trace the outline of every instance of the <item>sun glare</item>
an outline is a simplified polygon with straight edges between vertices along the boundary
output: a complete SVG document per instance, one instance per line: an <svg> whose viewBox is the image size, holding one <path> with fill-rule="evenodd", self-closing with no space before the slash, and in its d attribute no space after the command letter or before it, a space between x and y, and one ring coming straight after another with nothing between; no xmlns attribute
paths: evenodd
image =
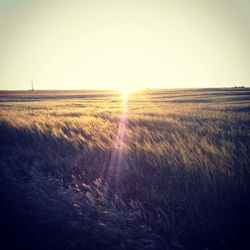
<svg viewBox="0 0 250 250"><path fill-rule="evenodd" d="M129 86L121 86L123 87L116 88L115 91L119 92L123 101L126 107L127 103L127 102L129 94L135 92L139 90L140 89L135 87Z"/></svg>
<svg viewBox="0 0 250 250"><path fill-rule="evenodd" d="M118 91L123 95L127 95L133 92L135 92L139 90L140 89L132 86L122 86L116 89Z"/></svg>

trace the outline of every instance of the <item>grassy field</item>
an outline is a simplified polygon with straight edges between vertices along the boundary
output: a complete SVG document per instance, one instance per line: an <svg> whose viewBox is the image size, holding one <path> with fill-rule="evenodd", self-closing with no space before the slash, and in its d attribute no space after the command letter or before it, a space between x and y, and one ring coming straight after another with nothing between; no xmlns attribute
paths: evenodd
<svg viewBox="0 0 250 250"><path fill-rule="evenodd" d="M98 249L110 250L129 249L207 249L247 249L249 231L250 191L250 89L191 89L187 90L144 90L124 96L112 91L34 91L0 92L0 175L2 244L8 244L9 249Z"/></svg>

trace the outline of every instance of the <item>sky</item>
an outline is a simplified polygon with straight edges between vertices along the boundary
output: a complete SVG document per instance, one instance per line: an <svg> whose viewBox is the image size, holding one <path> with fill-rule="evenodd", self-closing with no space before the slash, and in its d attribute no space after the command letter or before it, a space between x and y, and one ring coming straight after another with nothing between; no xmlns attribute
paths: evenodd
<svg viewBox="0 0 250 250"><path fill-rule="evenodd" d="M172 88L229 87L239 85L250 86L250 0L113 0L0 0L0 89L31 89L31 80L33 80L35 89L101 89Z"/></svg>

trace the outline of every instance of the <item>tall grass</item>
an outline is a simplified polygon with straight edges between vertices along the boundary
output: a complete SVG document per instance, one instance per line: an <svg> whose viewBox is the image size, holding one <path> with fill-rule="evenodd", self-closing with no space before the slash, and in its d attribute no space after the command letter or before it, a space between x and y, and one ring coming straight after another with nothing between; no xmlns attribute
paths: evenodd
<svg viewBox="0 0 250 250"><path fill-rule="evenodd" d="M1 96L0 125L1 153L0 157L2 191L7 212L11 208L10 219L23 233L20 242L30 248L45 249L232 249L243 247L246 239L246 227L249 222L249 213L250 119L249 90L211 90L147 90L129 95L127 106L127 122L125 132L126 141L123 143L121 164L116 164L113 158L118 132L124 109L123 99L117 93L107 92L65 92L9 93ZM13 216L22 218L15 224ZM12 237L12 228L8 236Z"/></svg>

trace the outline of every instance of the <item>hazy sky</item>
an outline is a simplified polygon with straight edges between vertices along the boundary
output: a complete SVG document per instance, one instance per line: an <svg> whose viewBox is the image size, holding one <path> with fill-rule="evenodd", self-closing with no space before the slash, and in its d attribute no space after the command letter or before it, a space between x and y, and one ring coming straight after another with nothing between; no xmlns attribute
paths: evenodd
<svg viewBox="0 0 250 250"><path fill-rule="evenodd" d="M42 89L69 89L130 87L164 87L168 88L183 87L218 87L240 85L250 86L250 0L244 0L116 0L10 0L0 0L0 89L30 89L30 80L34 80L35 88Z"/></svg>

